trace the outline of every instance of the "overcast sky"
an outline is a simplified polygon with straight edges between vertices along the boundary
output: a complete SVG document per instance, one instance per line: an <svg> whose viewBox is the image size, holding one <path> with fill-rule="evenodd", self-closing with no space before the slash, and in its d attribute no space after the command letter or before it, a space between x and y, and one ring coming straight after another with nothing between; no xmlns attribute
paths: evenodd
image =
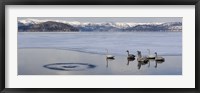
<svg viewBox="0 0 200 93"><path fill-rule="evenodd" d="M57 20L72 21L87 22L129 22L144 23L159 22L182 22L182 17L18 17L18 20L27 19L31 19L46 20Z"/></svg>

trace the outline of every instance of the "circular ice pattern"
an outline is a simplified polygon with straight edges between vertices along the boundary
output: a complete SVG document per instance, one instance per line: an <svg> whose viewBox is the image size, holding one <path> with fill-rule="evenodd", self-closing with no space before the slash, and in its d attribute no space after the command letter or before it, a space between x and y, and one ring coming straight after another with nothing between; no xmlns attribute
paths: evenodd
<svg viewBox="0 0 200 93"><path fill-rule="evenodd" d="M52 64L48 64L43 66L43 67L54 70L69 71L82 71L83 70L95 68L96 66L91 64L85 63L54 63Z"/></svg>

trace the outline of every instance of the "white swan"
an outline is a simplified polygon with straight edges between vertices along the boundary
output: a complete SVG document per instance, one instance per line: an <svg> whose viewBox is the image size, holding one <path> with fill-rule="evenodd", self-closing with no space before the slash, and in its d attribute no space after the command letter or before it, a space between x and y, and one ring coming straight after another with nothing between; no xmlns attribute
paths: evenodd
<svg viewBox="0 0 200 93"><path fill-rule="evenodd" d="M159 56L157 56L157 52L155 52L155 61L165 61L165 59L163 57Z"/></svg>
<svg viewBox="0 0 200 93"><path fill-rule="evenodd" d="M137 51L138 55L137 61L140 62L148 62L150 60L146 57L142 57L141 51Z"/></svg>
<svg viewBox="0 0 200 93"><path fill-rule="evenodd" d="M149 58L147 59L155 59L155 55L150 54L150 49L147 49L149 54L147 57Z"/></svg>
<svg viewBox="0 0 200 93"><path fill-rule="evenodd" d="M107 51L106 58L109 59L114 59L115 56L111 55L108 54L108 49L105 50Z"/></svg>
<svg viewBox="0 0 200 93"><path fill-rule="evenodd" d="M129 55L129 50L125 51L128 53L128 55L127 59L135 59L135 55L131 54L130 53Z"/></svg>

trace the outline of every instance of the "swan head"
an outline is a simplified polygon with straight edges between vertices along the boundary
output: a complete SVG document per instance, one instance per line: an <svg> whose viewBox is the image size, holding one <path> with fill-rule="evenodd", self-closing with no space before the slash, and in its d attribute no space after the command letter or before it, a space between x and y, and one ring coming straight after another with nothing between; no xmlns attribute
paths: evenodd
<svg viewBox="0 0 200 93"><path fill-rule="evenodd" d="M129 50L125 51L128 52L129 52Z"/></svg>

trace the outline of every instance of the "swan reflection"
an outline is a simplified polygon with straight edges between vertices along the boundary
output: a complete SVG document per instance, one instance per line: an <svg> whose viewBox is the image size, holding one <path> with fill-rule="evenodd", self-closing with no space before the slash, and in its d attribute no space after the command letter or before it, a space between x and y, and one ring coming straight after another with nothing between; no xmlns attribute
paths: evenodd
<svg viewBox="0 0 200 93"><path fill-rule="evenodd" d="M145 61L139 62L138 60L138 66L137 64L138 68L139 69L140 69L142 65L146 65L149 61Z"/></svg>
<svg viewBox="0 0 200 93"><path fill-rule="evenodd" d="M144 65L148 64L147 68L148 67L149 68L151 63L154 62L155 62L155 66L153 67L157 68L159 63L160 64L161 64L166 61L162 60L164 61L157 61L152 59L147 62L138 62L138 66L137 64L139 70L143 64Z"/></svg>
<svg viewBox="0 0 200 93"><path fill-rule="evenodd" d="M128 66L130 62L135 60L135 58L129 59L128 57L127 59L127 64Z"/></svg>
<svg viewBox="0 0 200 93"><path fill-rule="evenodd" d="M107 59L106 57L106 66L108 69L109 62L114 61L112 60L116 60L114 58L112 59Z"/></svg>
<svg viewBox="0 0 200 93"><path fill-rule="evenodd" d="M158 61L155 61L155 66L153 67L157 68L158 65L156 64L161 64L165 61L164 60L160 61L162 60Z"/></svg>
<svg viewBox="0 0 200 93"><path fill-rule="evenodd" d="M155 59L149 59L148 65L148 69L150 67L150 63L155 61Z"/></svg>

